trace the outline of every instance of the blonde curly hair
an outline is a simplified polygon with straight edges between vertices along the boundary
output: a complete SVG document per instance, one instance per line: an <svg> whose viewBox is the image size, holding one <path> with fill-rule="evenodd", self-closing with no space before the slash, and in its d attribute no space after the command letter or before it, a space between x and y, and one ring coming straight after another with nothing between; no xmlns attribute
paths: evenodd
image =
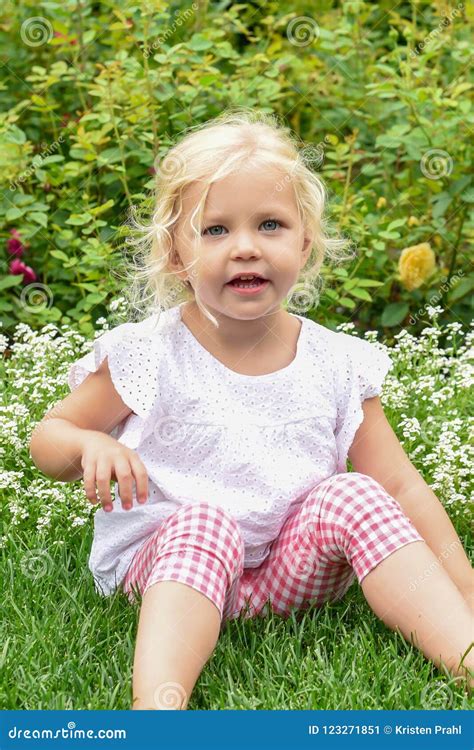
<svg viewBox="0 0 474 750"><path fill-rule="evenodd" d="M321 280L319 272L324 259L337 264L354 256L343 253L351 241L341 237L329 237L325 214L327 193L324 181L310 168L322 158L318 147L301 143L276 116L250 108L240 107L228 109L213 119L189 129L156 166L156 184L153 201L154 209L150 222L144 224L137 220L135 206L131 210L127 222L131 231L125 242L138 248L130 265L126 265L126 283L124 287L124 300L129 312L127 319L140 319L156 313L158 319L161 312L181 302L194 299L202 311L217 327L218 323L202 304L188 281L183 282L175 271L169 270L171 262L179 261L173 242L174 232L182 212L182 193L191 182L200 181L203 185L203 191L190 222L195 235L194 248L199 248L205 202L211 185L243 167L258 169L279 168L284 174L284 181L290 181L294 188L299 215L304 227L313 237L313 244L305 266L301 271L297 286L301 283L306 291L316 289Z"/></svg>

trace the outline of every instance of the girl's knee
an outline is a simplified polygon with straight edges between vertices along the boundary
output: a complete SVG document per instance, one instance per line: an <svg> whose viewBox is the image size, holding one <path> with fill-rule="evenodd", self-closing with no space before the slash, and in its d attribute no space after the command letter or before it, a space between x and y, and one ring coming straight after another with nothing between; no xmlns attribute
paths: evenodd
<svg viewBox="0 0 474 750"><path fill-rule="evenodd" d="M200 501L195 503L189 503L182 506L167 519L173 525L178 524L188 526L192 526L195 530L196 535L206 536L209 533L218 537L223 537L234 546L240 546L241 541L243 543L239 526L235 518L231 515L222 507L218 505L216 506L206 501Z"/></svg>
<svg viewBox="0 0 474 750"><path fill-rule="evenodd" d="M301 518L306 534L317 549L328 561L337 563L345 558L359 575L396 545L400 545L407 540L414 540L419 538L417 531L395 498L390 495L379 482L367 475L357 472L351 472L333 476L307 498L307 504Z"/></svg>
<svg viewBox="0 0 474 750"><path fill-rule="evenodd" d="M221 559L233 579L238 574L243 572L244 554L244 542L237 521L223 507L213 505L205 501L183 505L165 520L162 529L161 543L157 553L170 546L183 548L193 548L208 552Z"/></svg>
<svg viewBox="0 0 474 750"><path fill-rule="evenodd" d="M333 539L342 532L345 536L349 531L369 526L375 527L377 523L386 523L391 517L399 523L409 523L396 499L391 496L378 481L369 476L359 472L348 472L335 475L319 491L310 494L302 520L310 529L316 531L316 535L322 543Z"/></svg>
<svg viewBox="0 0 474 750"><path fill-rule="evenodd" d="M330 478L325 487L322 495L316 492L312 495L313 507L317 507L319 516L328 513L331 517L335 514L341 513L346 517L352 514L356 516L370 509L374 511L378 508L383 509L393 505L396 501L377 480L370 476L359 472L348 472L337 474Z"/></svg>

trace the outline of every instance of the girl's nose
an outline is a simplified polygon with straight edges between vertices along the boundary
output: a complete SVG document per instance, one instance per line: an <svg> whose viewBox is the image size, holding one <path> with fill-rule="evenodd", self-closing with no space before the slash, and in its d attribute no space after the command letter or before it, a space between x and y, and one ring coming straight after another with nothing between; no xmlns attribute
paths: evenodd
<svg viewBox="0 0 474 750"><path fill-rule="evenodd" d="M237 234L234 242L232 252L234 255L246 257L261 254L258 245L258 239L249 232L244 231Z"/></svg>

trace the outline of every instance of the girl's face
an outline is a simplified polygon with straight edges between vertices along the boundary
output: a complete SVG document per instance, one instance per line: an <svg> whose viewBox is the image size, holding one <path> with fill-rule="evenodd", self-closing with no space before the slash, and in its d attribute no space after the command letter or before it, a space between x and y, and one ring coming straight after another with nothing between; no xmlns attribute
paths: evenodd
<svg viewBox="0 0 474 750"><path fill-rule="evenodd" d="M192 183L183 192L183 213L175 235L176 243L175 248L186 268L190 263L189 272L177 271L181 278L188 278L203 304L212 311L235 318L253 319L273 309L278 309L281 301L295 284L311 250L311 237L305 235L298 213L293 187L279 170L260 175L248 172L231 175L211 185L204 209L201 245L196 257L193 253L192 242L194 235L190 222L191 216L202 193L199 183ZM234 275L258 273L270 282L257 295L239 295L226 285Z"/></svg>

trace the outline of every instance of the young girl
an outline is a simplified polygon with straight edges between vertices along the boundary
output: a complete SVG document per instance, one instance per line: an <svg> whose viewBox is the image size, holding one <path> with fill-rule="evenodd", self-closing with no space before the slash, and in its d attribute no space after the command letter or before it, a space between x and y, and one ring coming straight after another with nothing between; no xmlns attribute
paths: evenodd
<svg viewBox="0 0 474 750"><path fill-rule="evenodd" d="M327 237L324 215L326 193L322 181L305 162L292 135L275 118L252 111L230 112L190 132L169 152L160 170L152 226L142 228L150 247L144 271L155 311L139 322L123 323L97 337L92 351L71 365L69 383L73 392L42 419L42 429L31 441L31 456L40 470L66 482L82 478L88 500L103 505L94 515L94 538L89 563L98 591L107 596L119 587L141 606L134 662L133 709L186 708L197 678L214 649L221 630L230 619L276 613L286 617L292 609L341 599L356 578L372 610L392 629L398 629L433 662L472 684L473 570L445 510L405 454L385 416L379 398L384 378L392 363L384 347L325 327L300 314L288 313L281 304L302 278L309 308L315 303L315 285L323 259L335 257L346 241ZM110 496L110 479L115 480L115 499ZM347 457L355 469L347 473Z"/></svg>

